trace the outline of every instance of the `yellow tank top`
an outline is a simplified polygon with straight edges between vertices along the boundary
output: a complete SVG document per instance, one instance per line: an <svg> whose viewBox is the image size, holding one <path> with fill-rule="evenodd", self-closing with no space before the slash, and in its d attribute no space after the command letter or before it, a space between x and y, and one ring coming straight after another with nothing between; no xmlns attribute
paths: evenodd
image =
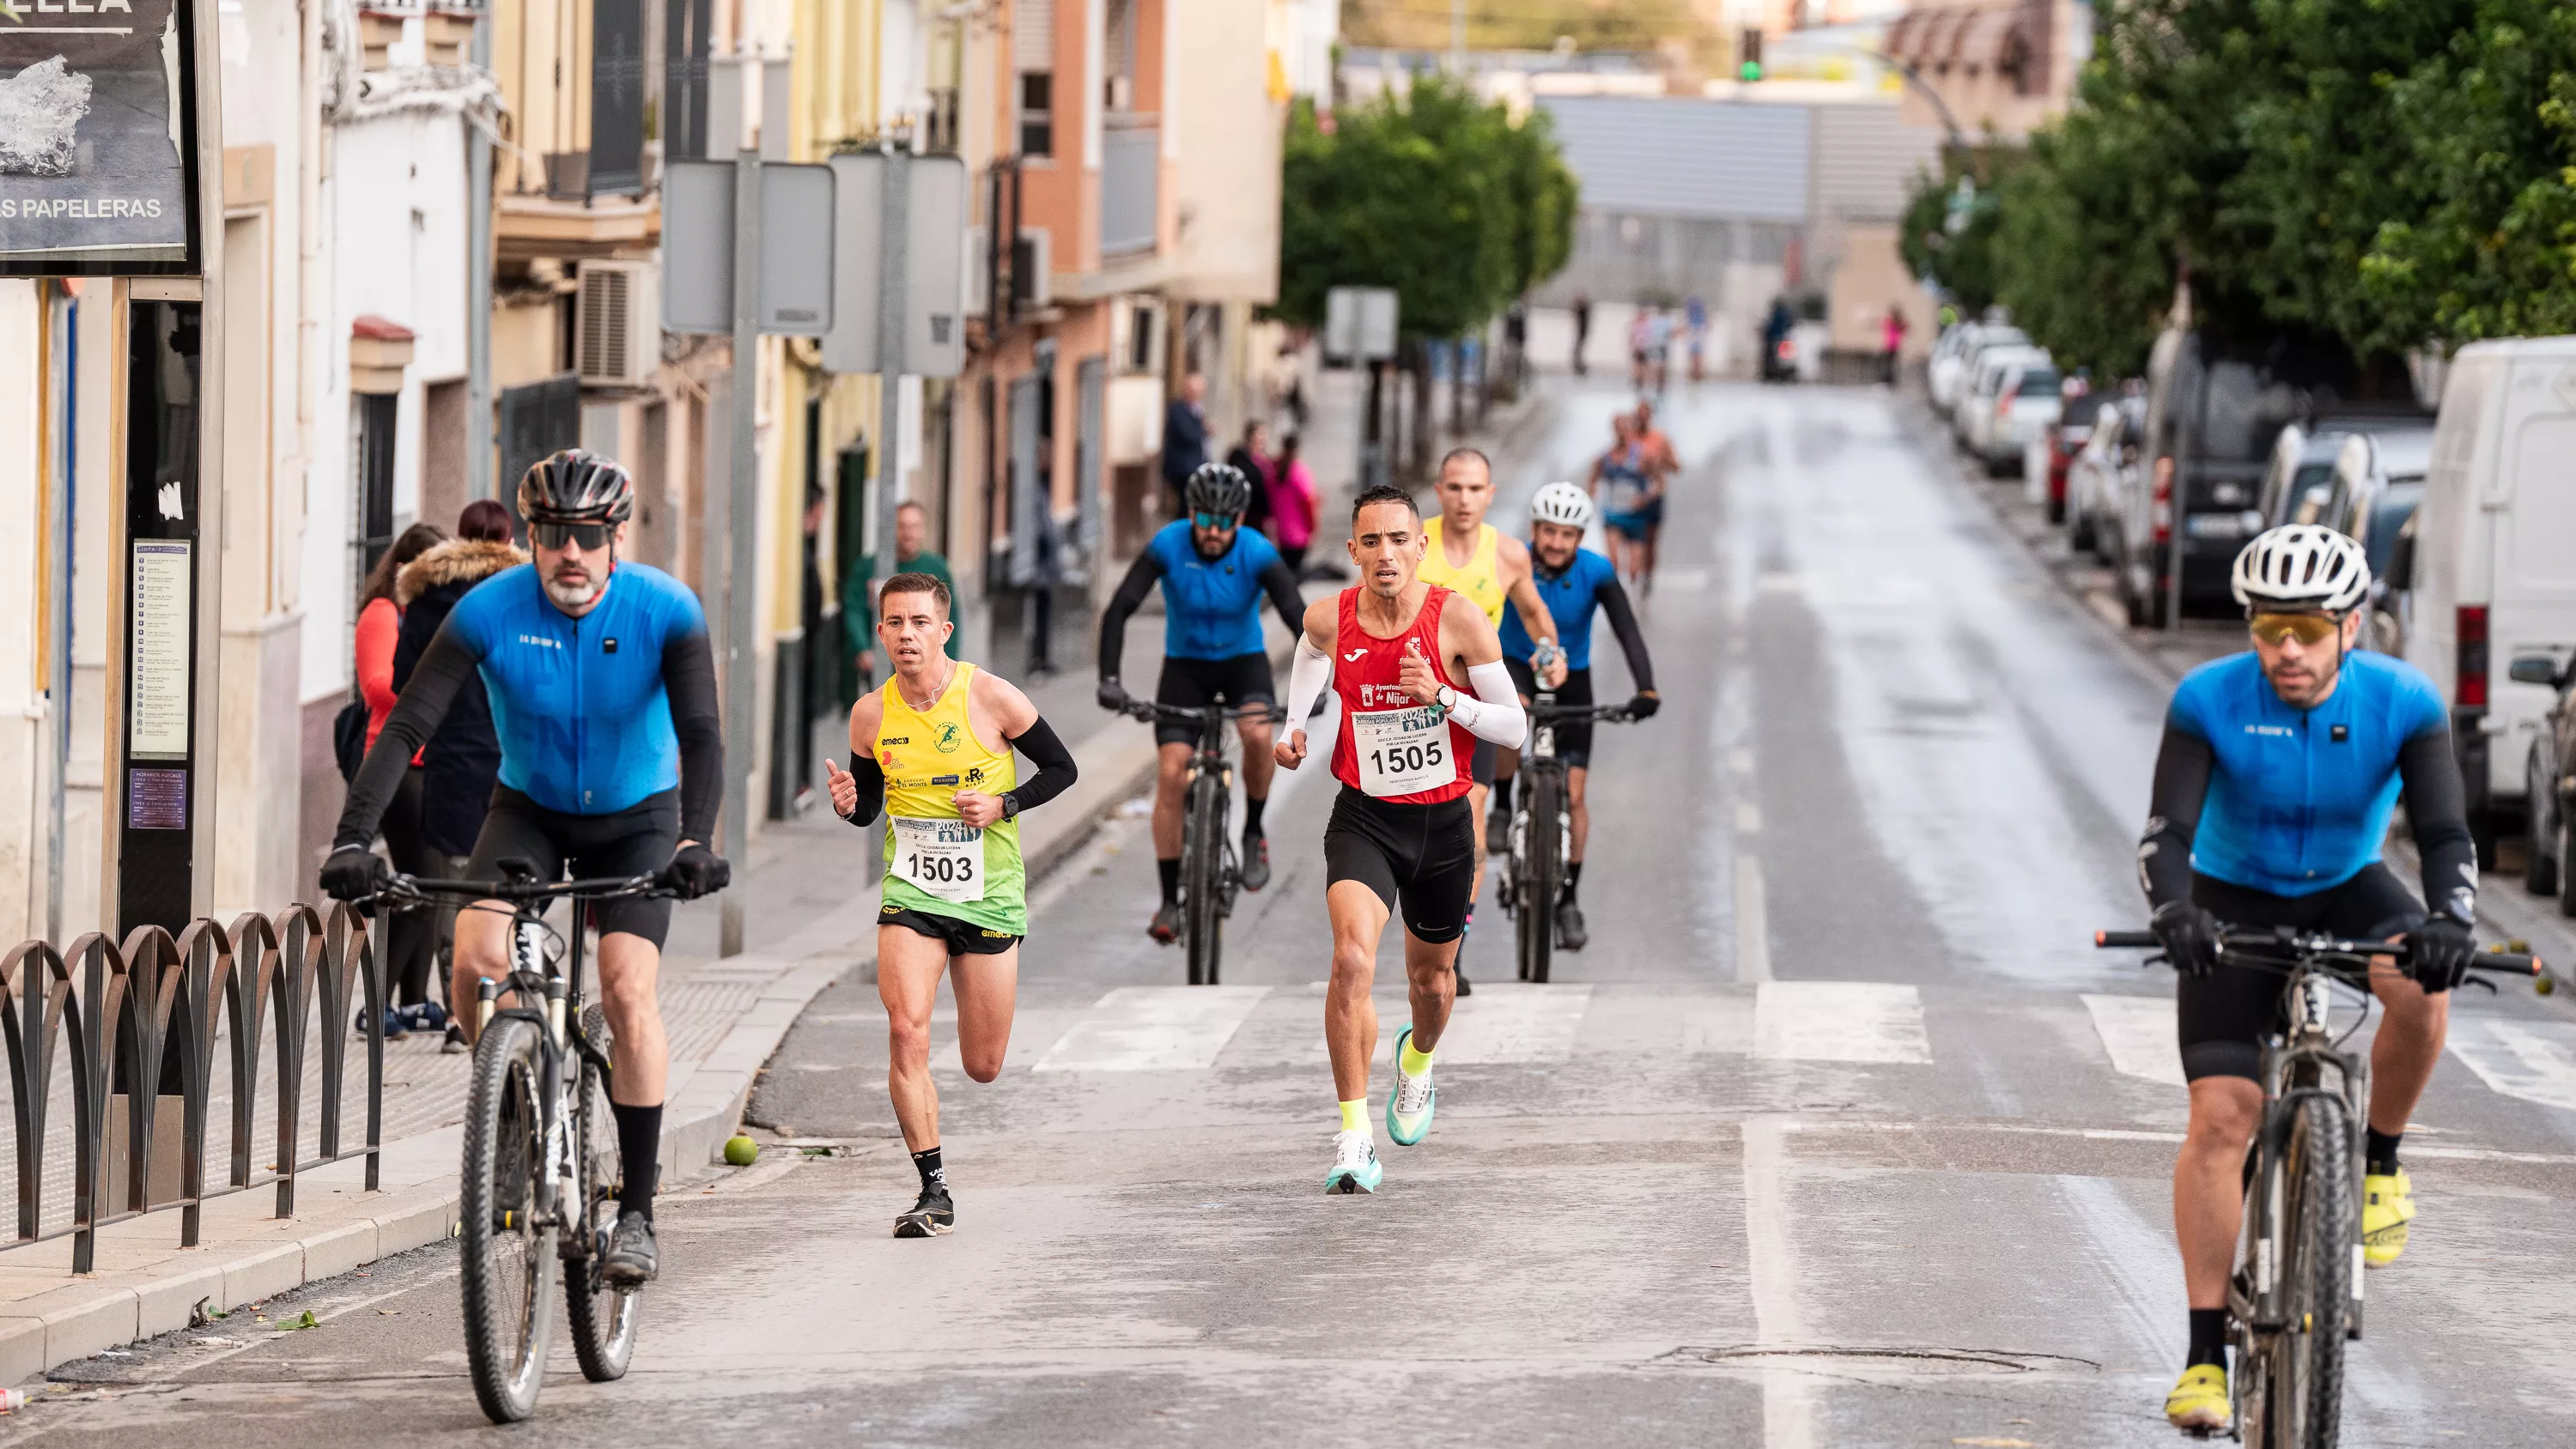
<svg viewBox="0 0 2576 1449"><path fill-rule="evenodd" d="M1460 592L1484 611L1490 622L1499 625L1508 599L1498 571L1498 533L1492 525L1480 525L1475 548L1466 566L1454 567L1448 563L1443 538L1443 517L1435 515L1426 524L1427 549L1417 576L1424 581Z"/></svg>
<svg viewBox="0 0 2576 1449"><path fill-rule="evenodd" d="M970 725L969 684L977 666L960 661L946 690L928 710L916 710L903 699L896 679L881 688L882 712L875 753L887 780L886 809L891 820L881 907L886 913L906 909L963 920L999 936L1026 934L1025 883L1016 818L979 830L963 825L953 799L961 788L999 795L1016 785L1016 759L1006 744L1000 751L987 749Z"/></svg>

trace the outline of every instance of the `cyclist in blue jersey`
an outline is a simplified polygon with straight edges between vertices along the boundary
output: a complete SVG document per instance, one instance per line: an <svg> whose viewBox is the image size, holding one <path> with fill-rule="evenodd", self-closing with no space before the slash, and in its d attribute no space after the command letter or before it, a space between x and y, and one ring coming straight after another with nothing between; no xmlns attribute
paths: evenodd
<svg viewBox="0 0 2576 1449"><path fill-rule="evenodd" d="M720 712L706 625L697 598L665 572L617 557L633 507L633 481L613 460L570 449L534 464L519 485L518 510L527 523L534 562L494 574L460 598L420 659L351 786L320 884L338 899L361 899L382 887L390 871L367 847L408 761L435 730L465 680L480 675L502 752L499 782L463 877L496 880L501 860L526 859L544 879L653 875L683 900L726 888L730 866L708 848L723 787ZM669 1055L655 988L671 908L668 897L607 900L596 907L600 996L616 1046L611 1096L623 1168L618 1219L601 1271L615 1286L635 1287L657 1276L658 1256L651 1216ZM487 900L457 914L451 1001L477 1000L480 979L506 975L511 907ZM480 1025L473 1013L459 1013L470 1035Z"/></svg>
<svg viewBox="0 0 2576 1449"><path fill-rule="evenodd" d="M1260 625L1259 604L1265 595L1292 632L1303 627L1304 608L1293 573L1266 536L1240 526L1254 486L1236 467L1209 463L1189 476L1183 494L1188 516L1162 527L1134 563L1104 611L1100 628L1098 701L1105 709L1124 710L1131 700L1119 678L1126 624L1159 581L1167 613L1165 657L1155 695L1156 702L1183 708L1276 706L1273 671ZM1180 932L1179 880L1184 831L1182 803L1197 733L1187 721L1157 722L1158 774L1152 825L1162 896L1148 932L1158 943L1171 944ZM1272 720L1249 715L1239 721L1245 803L1240 881L1247 891L1260 891L1271 878L1262 816L1274 772Z"/></svg>
<svg viewBox="0 0 2576 1449"><path fill-rule="evenodd" d="M2242 1214L2245 1154L2263 1105L2257 1076L2263 1039L2279 1030L2280 976L2216 960L2219 926L2284 927L2411 943L2408 974L2384 957L2369 981L2384 1012L2371 1052L2362 1227L2365 1264L2385 1267L2402 1252L2416 1211L2397 1145L2445 1045L2448 992L2462 981L2472 955L2478 873L2444 701L2429 679L2406 662L2353 648L2371 576L2360 544L2326 528L2293 524L2261 534L2235 560L2232 592L2248 612L2253 650L2199 666L2177 686L2165 725L2138 862L2156 933L2181 976L2177 997L2180 1055L2190 1094L2189 1128L2174 1173L2176 1227L2190 1303L2189 1360L2165 1407L2173 1424L2200 1432L2227 1428L2231 1415L2224 1350L2228 1282ZM2402 789L2420 863L2421 905L2381 860L2382 843Z"/></svg>
<svg viewBox="0 0 2576 1449"><path fill-rule="evenodd" d="M1624 654L1635 691L1629 707L1639 719L1651 717L1660 706L1649 655L1626 592L1610 559L1579 546L1595 514L1592 499L1583 486L1558 481L1539 489L1531 504L1532 581L1554 621L1568 663L1564 681L1553 690L1557 704L1574 708L1594 704L1590 657L1592 628L1596 612L1606 615ZM1555 727L1555 756L1566 766L1571 822L1570 853L1555 924L1557 938L1565 950L1581 950L1589 938L1577 897L1588 834L1587 778L1594 728L1588 720ZM1506 666L1526 704L1539 684L1531 663L1538 646L1517 613L1507 610L1499 632ZM1499 765L1486 834L1501 839L1508 829L1519 752L1506 750Z"/></svg>

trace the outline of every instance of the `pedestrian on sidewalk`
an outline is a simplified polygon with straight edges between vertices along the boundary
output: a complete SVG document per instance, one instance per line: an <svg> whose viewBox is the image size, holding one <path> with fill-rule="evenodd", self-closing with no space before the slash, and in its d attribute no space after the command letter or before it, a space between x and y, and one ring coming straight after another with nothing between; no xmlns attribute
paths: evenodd
<svg viewBox="0 0 2576 1449"><path fill-rule="evenodd" d="M395 703L399 690L394 660L404 608L396 597L396 579L404 568L448 538L434 523L418 522L406 529L376 562L364 581L354 641L354 667L368 712L367 744L372 747ZM424 770L416 753L385 811L380 829L395 869L408 873L423 873L432 867L420 833ZM395 912L389 925L389 975L400 982L417 976L425 981L435 957L435 912L424 906ZM397 1009L387 1008L383 1033L389 1040L404 1035L412 1022Z"/></svg>
<svg viewBox="0 0 2576 1449"><path fill-rule="evenodd" d="M1571 303L1573 325L1572 369L1577 377L1586 375L1585 355L1592 318L1592 305L1587 293L1577 292Z"/></svg>
<svg viewBox="0 0 2576 1449"><path fill-rule="evenodd" d="M1244 515L1243 526L1267 533L1271 515L1268 482L1276 465L1270 454L1267 428L1261 421L1246 423L1242 440L1229 452L1225 461L1243 475L1252 485L1251 502Z"/></svg>
<svg viewBox="0 0 2576 1449"><path fill-rule="evenodd" d="M843 579L841 615L845 637L854 654L862 687L873 688L877 681L877 659L872 649L870 620L875 612L870 596L875 574L875 558L872 553L858 558ZM896 572L927 574L954 592L956 588L949 564L942 555L927 549L928 515L926 507L918 501L904 501L896 510ZM951 660L959 658L953 631L945 651Z"/></svg>
<svg viewBox="0 0 2576 1449"><path fill-rule="evenodd" d="M464 682L448 712L420 752L419 833L440 874L455 876L471 853L499 777L502 751L480 675ZM399 693L456 604L485 579L530 560L513 542L513 519L507 507L495 500L479 499L466 505L459 518L456 537L433 547L402 568L394 595L404 612L393 660L393 688ZM443 1013L429 1000L428 982L417 978L433 962L424 958L397 979L401 1008L419 1029L444 1028L446 1052L460 1053L468 1049L451 1000ZM455 906L451 901L438 907L430 957L451 953Z"/></svg>
<svg viewBox="0 0 2576 1449"><path fill-rule="evenodd" d="M937 1089L930 1070L930 1026L943 970L951 979L960 1059L972 1081L990 1084L1002 1070L1014 1013L1019 946L1028 926L1018 817L1072 786L1078 774L1074 758L1021 690L976 665L947 658L943 646L953 634L950 589L925 573L890 578L880 593L878 635L893 677L854 705L850 720L850 770L828 767L834 809L855 825L869 827L883 808L889 815L877 945L880 996L889 1016L889 1095L922 1185L919 1197L894 1223L895 1238L928 1238L952 1231L955 1211L941 1153ZM1038 766L1036 774L1020 782L1015 750Z"/></svg>
<svg viewBox="0 0 2576 1449"><path fill-rule="evenodd" d="M1301 434L1287 433L1267 480L1274 543L1293 574L1303 579L1306 555L1313 541L1320 505L1313 477L1301 458Z"/></svg>
<svg viewBox="0 0 2576 1449"><path fill-rule="evenodd" d="M1169 491L1170 516L1178 517L1182 511L1181 497L1189 477L1209 461L1209 434L1204 412L1205 376L1193 371L1185 377L1179 394L1168 405L1162 436L1160 466L1161 475Z"/></svg>
<svg viewBox="0 0 2576 1449"><path fill-rule="evenodd" d="M1882 325L1884 384L1892 390L1898 385L1900 356L1909 325L1900 304L1891 301Z"/></svg>

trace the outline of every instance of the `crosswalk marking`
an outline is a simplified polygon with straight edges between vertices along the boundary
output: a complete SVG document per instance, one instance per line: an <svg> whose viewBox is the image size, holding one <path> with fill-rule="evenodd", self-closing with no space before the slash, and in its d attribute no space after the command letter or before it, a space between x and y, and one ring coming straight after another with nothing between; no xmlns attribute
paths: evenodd
<svg viewBox="0 0 2576 1449"><path fill-rule="evenodd" d="M2179 1055L2175 1004L2171 998L2086 994L2082 998L2115 1069L2123 1074L2178 1087L2187 1085Z"/></svg>
<svg viewBox="0 0 2576 1449"><path fill-rule="evenodd" d="M1059 1038L1032 1069L1037 1072L1070 1071L1112 1072L1209 1068L1252 1010L1269 994L1269 988L1242 986L1120 987L1103 996L1088 1016Z"/></svg>
<svg viewBox="0 0 2576 1449"><path fill-rule="evenodd" d="M1752 1052L1754 1033L1754 1014L1752 1001L1739 996L1689 1003L1681 1007L1682 1049L1687 1054L1715 1053L1742 1055Z"/></svg>
<svg viewBox="0 0 2576 1449"><path fill-rule="evenodd" d="M1571 1056L1593 988L1588 984L1529 985L1513 983L1479 984L1473 996L1456 1002L1450 1021L1435 1050L1441 1064L1480 1064L1561 1061Z"/></svg>
<svg viewBox="0 0 2576 1449"><path fill-rule="evenodd" d="M2448 1033L2448 1047L2491 1089L2501 1094L2547 1106L2576 1111L2576 1023L2522 1021L2454 1015Z"/></svg>
<svg viewBox="0 0 2576 1449"><path fill-rule="evenodd" d="M1931 1056L1918 990L1910 985L1858 982L1764 982L1757 989L1753 1053L1759 1059L1892 1063L1929 1063Z"/></svg>

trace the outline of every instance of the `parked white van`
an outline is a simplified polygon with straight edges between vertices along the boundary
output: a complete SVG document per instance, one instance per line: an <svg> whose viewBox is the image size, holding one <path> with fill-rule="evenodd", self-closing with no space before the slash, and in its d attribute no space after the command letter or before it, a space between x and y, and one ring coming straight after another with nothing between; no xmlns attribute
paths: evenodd
<svg viewBox="0 0 2576 1449"><path fill-rule="evenodd" d="M2557 697L2550 685L2511 681L2507 672L2515 655L2547 654L2564 666L2576 655L2576 421L2576 336L2482 342L2463 348L2448 367L2414 541L2391 561L2392 586L2412 590L2405 657L2427 673L2449 700L2481 866L2491 867L2498 824L2510 825L2526 814L2525 763Z"/></svg>

